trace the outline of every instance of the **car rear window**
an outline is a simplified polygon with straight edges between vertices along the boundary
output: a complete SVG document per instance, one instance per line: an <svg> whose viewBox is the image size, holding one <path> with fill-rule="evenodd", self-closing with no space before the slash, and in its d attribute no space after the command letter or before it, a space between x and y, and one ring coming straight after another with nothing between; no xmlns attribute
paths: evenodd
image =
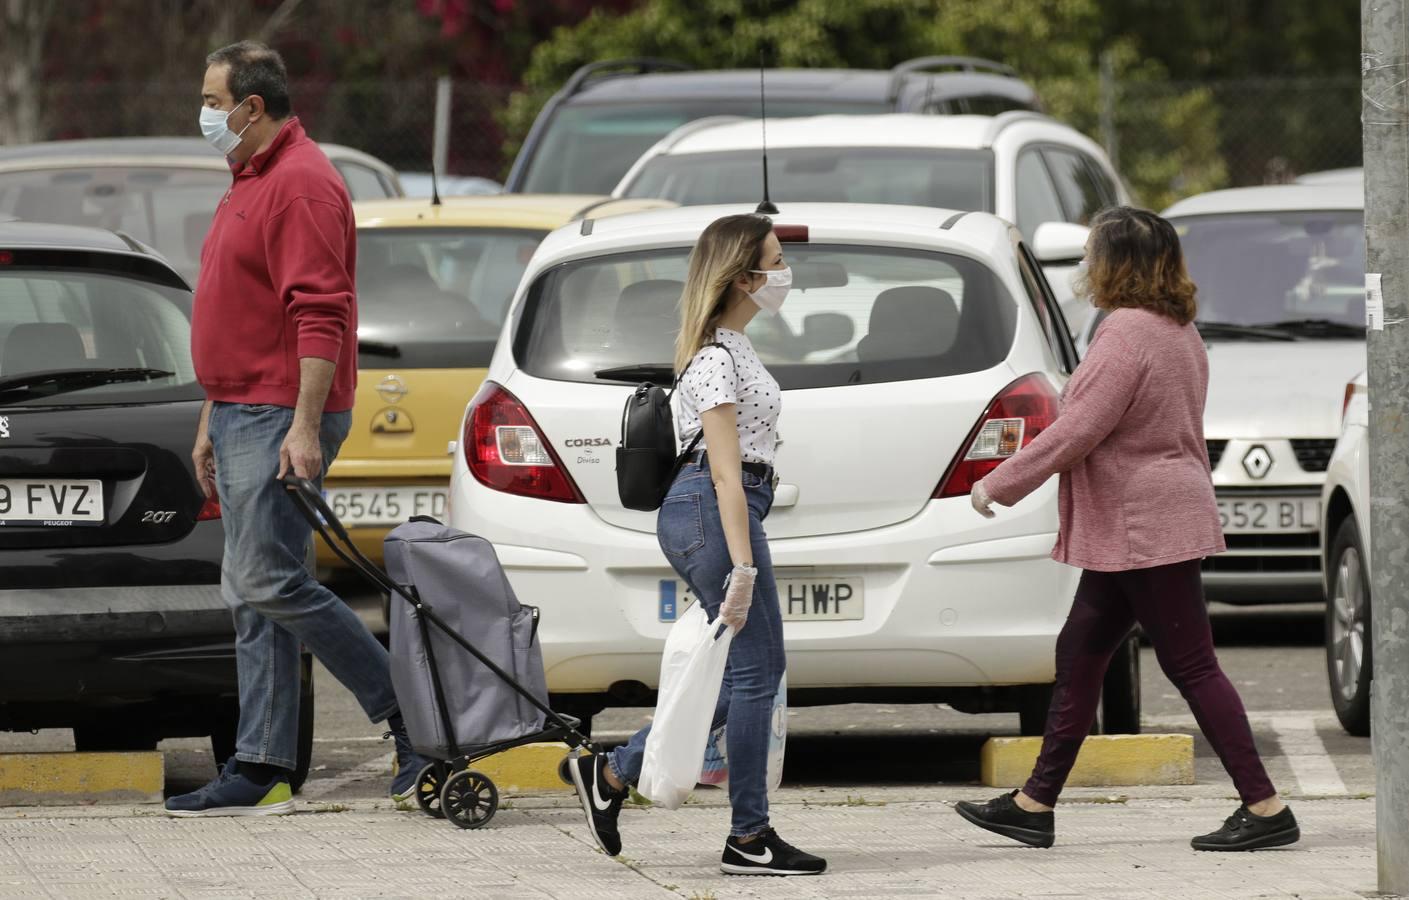
<svg viewBox="0 0 1409 900"><path fill-rule="evenodd" d="M531 193L609 194L639 156L681 125L705 117L725 115L756 117L760 111L758 97L685 99L659 103L567 104L557 111L530 163L521 191ZM818 99L806 100L769 99L769 117L792 117L828 114L852 114L885 111L881 104Z"/></svg>
<svg viewBox="0 0 1409 900"><path fill-rule="evenodd" d="M231 182L230 173L212 169L156 167L91 166L87 168L42 169L0 174L0 210L23 220L99 228L123 232L157 249L190 284L195 284L202 245L217 206Z"/></svg>
<svg viewBox="0 0 1409 900"><path fill-rule="evenodd" d="M1005 359L1013 342L1017 312L1015 302L994 273L980 262L953 254L871 247L788 243L784 252L794 271L794 288L779 316L757 315L747 330L757 352L784 389L831 387L951 376L985 370ZM619 367L670 364L679 327L678 306L690 248L635 252L566 263L543 273L532 286L515 333L515 353L519 366L531 376L558 380L595 383L598 371Z"/></svg>
<svg viewBox="0 0 1409 900"><path fill-rule="evenodd" d="M169 377L134 382L94 386L24 399L5 398L4 405L81 405L192 400L204 397L196 381L190 351L190 292L107 274L0 267L0 382L35 373L69 369L150 368L174 373Z"/></svg>
<svg viewBox="0 0 1409 900"><path fill-rule="evenodd" d="M360 353L362 368L463 368L488 365L509 304L526 267L545 232L534 230L472 228L368 228L359 230L357 275Z"/></svg>
<svg viewBox="0 0 1409 900"><path fill-rule="evenodd" d="M769 149L768 159L771 195L777 199L798 202L846 202L927 206L976 211L993 211L993 159L990 151L940 150L925 148L810 147ZM626 197L667 199L683 205L705 205L754 201L763 195L762 168L757 150L655 156L623 190Z"/></svg>

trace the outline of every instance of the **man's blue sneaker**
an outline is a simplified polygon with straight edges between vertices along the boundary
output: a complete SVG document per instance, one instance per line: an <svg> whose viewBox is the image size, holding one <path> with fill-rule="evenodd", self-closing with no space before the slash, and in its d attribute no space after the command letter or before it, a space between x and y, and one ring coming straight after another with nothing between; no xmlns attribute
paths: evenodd
<svg viewBox="0 0 1409 900"><path fill-rule="evenodd" d="M389 793L392 799L398 803L415 801L416 786L421 771L433 761L418 754L413 749L403 722L397 716L388 723L390 730L382 737L394 739L396 762L395 772Z"/></svg>
<svg viewBox="0 0 1409 900"><path fill-rule="evenodd" d="M193 792L168 798L165 805L167 814L176 817L261 816L287 815L295 811L290 784L285 776L277 776L269 784L260 785L238 771L238 760L232 757L213 781Z"/></svg>

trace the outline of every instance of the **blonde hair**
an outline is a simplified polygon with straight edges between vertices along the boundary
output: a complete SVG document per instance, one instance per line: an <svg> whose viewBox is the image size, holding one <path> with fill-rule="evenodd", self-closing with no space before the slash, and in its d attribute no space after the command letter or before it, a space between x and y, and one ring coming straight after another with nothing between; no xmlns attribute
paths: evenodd
<svg viewBox="0 0 1409 900"><path fill-rule="evenodd" d="M712 222L704 231L690 254L686 279L680 303L681 327L676 342L674 366L676 373L682 372L703 346L713 340L713 333L723 312L733 280L759 266L763 242L773 229L772 219L755 213L722 217Z"/></svg>

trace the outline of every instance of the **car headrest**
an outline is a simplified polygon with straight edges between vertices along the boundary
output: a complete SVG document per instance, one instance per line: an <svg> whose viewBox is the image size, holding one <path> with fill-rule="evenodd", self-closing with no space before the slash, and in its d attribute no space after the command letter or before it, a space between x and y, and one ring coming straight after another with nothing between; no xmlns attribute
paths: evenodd
<svg viewBox="0 0 1409 900"><path fill-rule="evenodd" d="M21 323L12 328L6 338L0 361L0 373L7 375L70 368L79 368L88 362L81 336L76 327L67 323Z"/></svg>
<svg viewBox="0 0 1409 900"><path fill-rule="evenodd" d="M858 343L857 354L862 361L894 360L939 355L950 349L955 341L959 323L959 309L951 294L941 289L924 286L907 286L886 290L878 296L872 308L867 336Z"/></svg>
<svg viewBox="0 0 1409 900"><path fill-rule="evenodd" d="M614 321L614 339L616 346L639 348L647 352L673 348L680 327L677 308L684 286L682 282L668 279L653 279L630 284L621 291L616 307Z"/></svg>

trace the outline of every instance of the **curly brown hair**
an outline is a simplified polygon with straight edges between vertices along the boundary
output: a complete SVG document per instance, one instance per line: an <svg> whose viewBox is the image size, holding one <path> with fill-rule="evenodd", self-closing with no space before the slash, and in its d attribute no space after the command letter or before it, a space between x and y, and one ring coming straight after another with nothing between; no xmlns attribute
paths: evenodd
<svg viewBox="0 0 1409 900"><path fill-rule="evenodd" d="M1191 323L1197 314L1196 286L1188 275L1178 235L1170 223L1153 212L1122 206L1103 211L1092 221L1087 253L1087 270L1076 286L1098 309L1142 308L1165 315L1181 324Z"/></svg>

